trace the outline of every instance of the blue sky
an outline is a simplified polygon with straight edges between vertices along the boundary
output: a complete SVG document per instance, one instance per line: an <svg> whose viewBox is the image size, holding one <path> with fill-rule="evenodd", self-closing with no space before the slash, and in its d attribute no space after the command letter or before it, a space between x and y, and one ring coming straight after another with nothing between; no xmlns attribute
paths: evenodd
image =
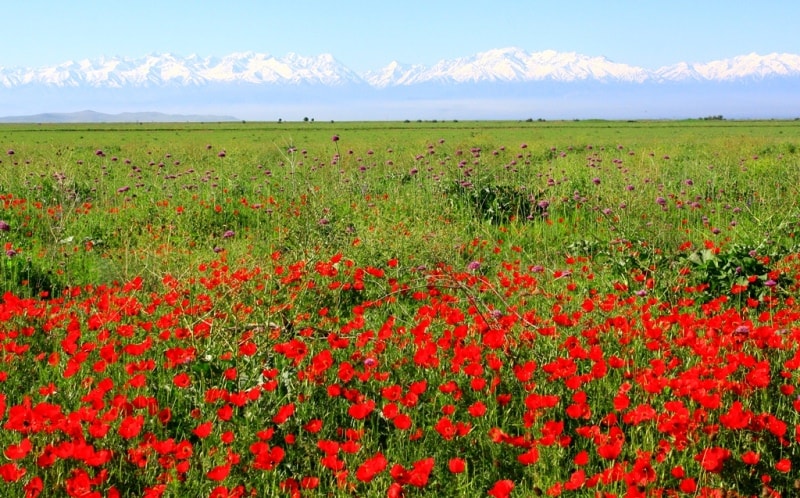
<svg viewBox="0 0 800 498"><path fill-rule="evenodd" d="M531 52L550 49L606 57L614 61L654 69L679 62L704 62L755 52L761 54L776 52L800 53L798 29L800 3L795 0L776 1L700 0L629 1L529 0L392 1L380 0L298 1L237 0L229 1L149 0L24 0L4 3L0 66L42 67L66 61L105 56L140 57L147 54L168 52L178 55L219 56L242 51L256 51L284 57L289 51L308 56L330 53L356 72L381 68L393 60L430 65L442 59L468 56L487 49L516 46Z"/></svg>

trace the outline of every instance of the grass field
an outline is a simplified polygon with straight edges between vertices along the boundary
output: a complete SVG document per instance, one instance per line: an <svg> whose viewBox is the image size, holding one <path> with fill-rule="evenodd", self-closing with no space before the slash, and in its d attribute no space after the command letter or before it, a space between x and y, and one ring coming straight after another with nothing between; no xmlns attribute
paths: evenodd
<svg viewBox="0 0 800 498"><path fill-rule="evenodd" d="M800 434L798 264L800 121L780 121L253 123L85 125L17 125L0 127L3 155L0 167L0 236L3 240L0 390L0 473L10 496L487 496L794 496L800 493Z"/></svg>

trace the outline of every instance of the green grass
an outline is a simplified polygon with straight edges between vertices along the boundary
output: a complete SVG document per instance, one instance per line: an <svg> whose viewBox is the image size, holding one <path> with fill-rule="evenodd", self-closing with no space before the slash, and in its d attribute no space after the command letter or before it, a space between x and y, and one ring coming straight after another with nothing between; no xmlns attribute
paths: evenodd
<svg viewBox="0 0 800 498"><path fill-rule="evenodd" d="M554 266L570 247L608 254L613 240L646 241L668 254L688 239L697 245L708 239L789 250L797 208L797 150L800 128L797 122L627 122L583 121L575 122L250 123L230 124L28 125L2 127L0 139L15 155L4 157L0 191L27 201L6 213L15 230L8 235L53 283L73 286L98 281L127 280L137 275L157 276L173 267L190 266L223 246L237 257L262 257L278 249L298 258L345 251L364 261L409 255L422 266L450 260L464 264L476 256L467 249L472 239L508 241L527 261ZM549 202L546 221L529 200ZM654 209L657 198L671 195L665 211ZM510 219L531 215L532 221L507 224ZM696 201L702 208L672 209ZM221 239L226 230L237 232L235 239ZM94 245L91 253L82 250L87 241Z"/></svg>
<svg viewBox="0 0 800 498"><path fill-rule="evenodd" d="M798 401L797 253L800 123L779 121L572 122L247 123L1 126L0 219L7 223L0 266L0 414L1 475L15 497L40 484L60 496L79 496L82 491L137 496L270 496L306 483L310 495L383 496L400 486L407 495L479 496L513 483L512 496L662 493L686 496L793 494L797 484L787 466L800 469ZM465 463L465 473L449 471L450 460Z"/></svg>

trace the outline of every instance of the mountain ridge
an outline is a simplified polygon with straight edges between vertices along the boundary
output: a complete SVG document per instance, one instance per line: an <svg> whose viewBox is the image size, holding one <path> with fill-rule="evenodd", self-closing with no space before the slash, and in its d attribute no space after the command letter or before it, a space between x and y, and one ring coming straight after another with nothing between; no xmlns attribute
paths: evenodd
<svg viewBox="0 0 800 498"><path fill-rule="evenodd" d="M240 121L236 118L231 116L167 114L158 112L125 112L114 114L103 113L91 110L82 110L82 111L59 113L42 113L33 115L13 116L0 117L0 123L123 123L140 122L155 123L178 122L215 122Z"/></svg>
<svg viewBox="0 0 800 498"><path fill-rule="evenodd" d="M643 83L669 83L711 81L730 81L776 77L800 77L800 55L787 53L746 54L727 59L697 63L681 62L652 70L613 61L605 57L550 50L530 52L515 46L484 51L470 56L441 60L431 66L419 64L403 64L393 61L381 68L358 74L327 53L314 56L305 56L290 52L282 57L254 51L232 53L221 57L202 57L195 54L183 57L169 53L151 54L141 57L104 57L65 62L55 65L36 68L0 68L0 88L16 88L24 86L118 88L126 87L201 86L216 84L320 85L324 86L365 85L376 88L413 85L430 82L453 84L490 82L585 81Z"/></svg>
<svg viewBox="0 0 800 498"><path fill-rule="evenodd" d="M0 108L5 115L27 116L27 122L37 122L37 114L92 109L108 113L146 110L181 116L235 116L248 120L299 120L304 118L347 120L448 119L585 119L677 119L718 115L738 119L768 118L793 119L800 116L800 55L781 53L762 55L753 53L711 62L683 62L650 70L603 57L548 50L533 53L517 47L506 47L425 65L393 61L380 69L357 73L328 53L312 57L291 53L281 57L254 51L233 53L221 57L185 56L153 53L139 58L109 57L72 61L41 68L0 68Z"/></svg>

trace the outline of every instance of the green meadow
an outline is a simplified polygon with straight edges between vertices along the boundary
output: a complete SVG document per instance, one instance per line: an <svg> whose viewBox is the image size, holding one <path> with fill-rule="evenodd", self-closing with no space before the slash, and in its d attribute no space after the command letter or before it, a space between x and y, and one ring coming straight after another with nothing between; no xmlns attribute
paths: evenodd
<svg viewBox="0 0 800 498"><path fill-rule="evenodd" d="M799 492L800 442L798 263L800 121L582 121L564 122L338 122L22 125L0 126L0 238L5 246L0 261L0 451L0 475L10 496L495 496L794 496Z"/></svg>
<svg viewBox="0 0 800 498"><path fill-rule="evenodd" d="M423 265L470 262L466 246L475 238L518 245L527 261L553 266L575 244L606 251L615 239L653 243L660 251L673 252L685 241L722 240L752 245L787 245L797 199L796 151L800 126L797 122L727 122L723 121L645 122L576 121L572 122L249 123L231 124L29 125L3 128L0 137L8 150L0 177L2 192L25 202L6 214L16 230L6 238L31 258L30 270L58 287L126 280L138 275L159 274L202 261L212 249L223 247L235 256L259 258L278 250L299 258L314 258L345 251L362 261L406 255ZM221 239L226 230L239 231L238 238ZM655 204L658 197L670 199L663 207ZM544 218L538 202L549 203Z"/></svg>

